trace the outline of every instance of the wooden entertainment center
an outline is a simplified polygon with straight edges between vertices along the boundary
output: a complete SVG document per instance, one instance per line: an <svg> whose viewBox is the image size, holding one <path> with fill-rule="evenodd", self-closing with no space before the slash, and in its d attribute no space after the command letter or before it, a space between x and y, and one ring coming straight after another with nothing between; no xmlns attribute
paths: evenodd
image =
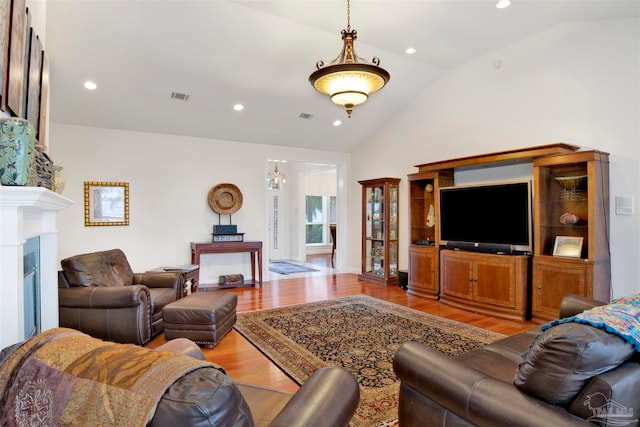
<svg viewBox="0 0 640 427"><path fill-rule="evenodd" d="M419 171L408 176L409 183L410 233L408 294L441 300L445 303L480 313L513 320L525 321L528 317L542 322L556 318L562 297L570 293L606 301L610 301L609 204L609 181L608 154L594 150L579 151L580 147L562 143L553 144L416 165ZM455 185L455 172L511 165L533 163L533 254L495 254L441 248L439 240L439 188ZM559 249L558 242L581 242L576 253L566 254Z"/></svg>

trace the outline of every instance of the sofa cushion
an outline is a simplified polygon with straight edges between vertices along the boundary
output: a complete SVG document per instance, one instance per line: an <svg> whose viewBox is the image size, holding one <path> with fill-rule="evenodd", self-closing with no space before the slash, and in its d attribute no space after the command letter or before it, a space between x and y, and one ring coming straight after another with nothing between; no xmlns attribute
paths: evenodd
<svg viewBox="0 0 640 427"><path fill-rule="evenodd" d="M634 354L634 347L619 337L588 325L570 322L553 326L534 339L519 368L513 383L521 390L551 404L564 406L572 402L588 381L595 376L608 371L620 365Z"/></svg>

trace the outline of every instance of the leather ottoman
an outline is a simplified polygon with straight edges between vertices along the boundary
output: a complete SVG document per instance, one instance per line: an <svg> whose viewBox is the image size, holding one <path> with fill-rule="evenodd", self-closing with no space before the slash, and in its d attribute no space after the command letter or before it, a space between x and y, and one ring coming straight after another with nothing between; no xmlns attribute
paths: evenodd
<svg viewBox="0 0 640 427"><path fill-rule="evenodd" d="M214 292L198 292L194 293L167 305L163 309L165 341L180 338L186 338L207 348L212 348L229 332L236 322L237 295L233 293L213 291Z"/></svg>

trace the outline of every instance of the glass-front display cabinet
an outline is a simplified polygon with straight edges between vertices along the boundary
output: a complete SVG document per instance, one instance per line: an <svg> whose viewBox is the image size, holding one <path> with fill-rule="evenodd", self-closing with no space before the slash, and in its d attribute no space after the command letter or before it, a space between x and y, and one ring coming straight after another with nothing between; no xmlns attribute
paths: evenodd
<svg viewBox="0 0 640 427"><path fill-rule="evenodd" d="M398 236L399 182L400 178L380 178L376 179L359 181L362 186L362 271L358 278L368 281L385 285L398 285Z"/></svg>

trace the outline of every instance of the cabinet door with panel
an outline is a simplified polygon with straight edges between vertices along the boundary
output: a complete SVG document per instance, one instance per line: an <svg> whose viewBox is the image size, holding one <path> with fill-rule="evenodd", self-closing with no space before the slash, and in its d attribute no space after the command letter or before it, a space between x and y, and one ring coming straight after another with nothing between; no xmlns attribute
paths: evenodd
<svg viewBox="0 0 640 427"><path fill-rule="evenodd" d="M441 291L442 297L451 296L471 301L473 298L473 259L461 253L446 250L441 252L441 257L440 276L442 287Z"/></svg>
<svg viewBox="0 0 640 427"><path fill-rule="evenodd" d="M438 264L438 249L434 247L411 245L409 248L409 267L408 294L435 299L437 299L439 291Z"/></svg>
<svg viewBox="0 0 640 427"><path fill-rule="evenodd" d="M473 300L481 302L498 305L516 309L516 265L513 258L507 257L503 257L504 259L499 261L493 260L484 261L478 258L474 264L473 278L474 284L474 295Z"/></svg>
<svg viewBox="0 0 640 427"><path fill-rule="evenodd" d="M525 321L527 315L528 275L529 257L524 255L500 255L447 250L441 250L440 255L441 300L449 304L481 313L513 320Z"/></svg>
<svg viewBox="0 0 640 427"><path fill-rule="evenodd" d="M532 295L532 314L534 318L541 320L552 320L557 318L562 300L565 295L572 294L588 297L592 297L588 291L590 287L590 265L584 261L562 260L553 260L534 258L533 265L533 275L534 279Z"/></svg>

